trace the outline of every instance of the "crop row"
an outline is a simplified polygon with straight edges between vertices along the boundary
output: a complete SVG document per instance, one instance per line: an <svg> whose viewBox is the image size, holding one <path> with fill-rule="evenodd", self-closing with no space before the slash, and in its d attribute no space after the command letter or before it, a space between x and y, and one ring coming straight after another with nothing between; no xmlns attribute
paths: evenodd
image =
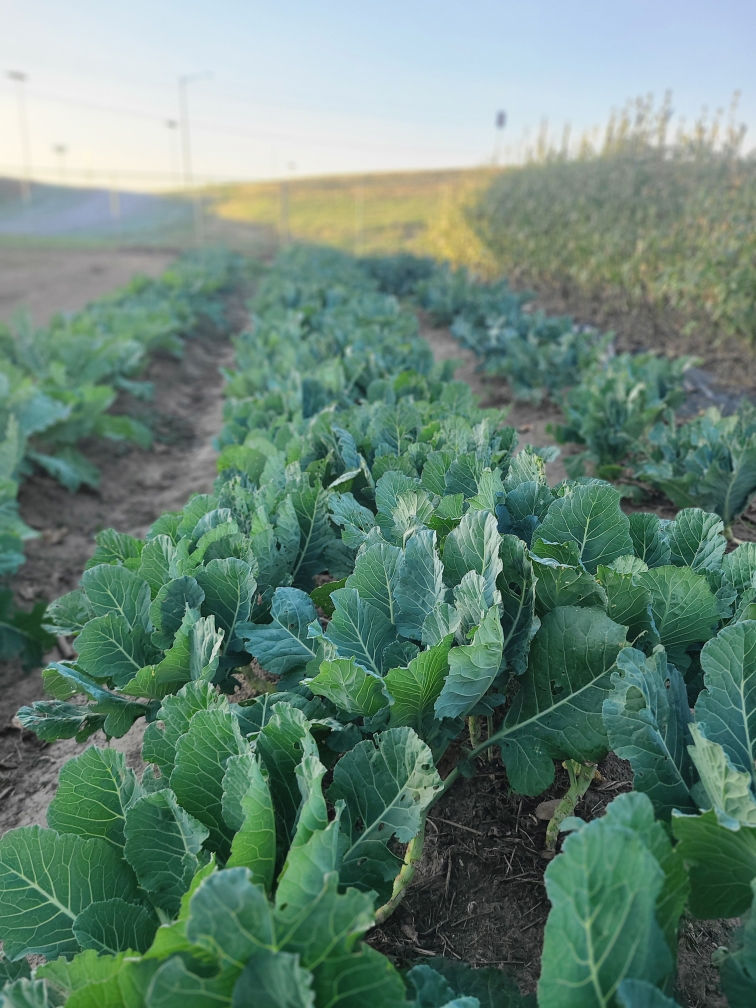
<svg viewBox="0 0 756 1008"><path fill-rule="evenodd" d="M263 1004L346 1008L359 1003L466 1008L532 1004L503 973L432 961L403 976L361 937L397 906L421 857L426 812L492 747L501 757L514 792L537 796L554 782L556 761L565 765L571 782L546 836L553 851L560 831L570 834L546 872L550 909L537 1002L544 1008L672 1003L678 924L683 910L697 918L736 917L751 907L756 831L752 729L756 716L756 545L742 545L728 555L720 517L693 507L670 522L651 514L624 515L615 486L584 476L549 487L543 471L554 450L528 446L515 455L517 436L498 411L482 410L417 336L417 321L347 256L294 249L282 256L263 282L253 305L254 326L236 339L238 370L230 376L215 493L194 496L181 512L162 514L143 540L106 530L77 590L49 606L47 625L54 633L75 635L76 661L53 663L43 675L50 698L19 711L19 719L42 738L122 736L138 718L146 718L141 781L114 750L91 747L64 766L46 827L21 827L0 839L0 932L5 948L6 1003L138 1006ZM635 791L612 802L603 818L586 824L570 814L611 750L633 765ZM754 931L746 927L741 945L722 957L722 982L733 1006L752 1003ZM242 671L254 660L276 686L254 699L229 702ZM23 956L45 955L32 980ZM443 755L451 769L442 781L436 768Z"/></svg>
<svg viewBox="0 0 756 1008"><path fill-rule="evenodd" d="M152 384L139 378L153 352L162 351L181 357L185 340L206 320L222 331L226 328L222 295L228 288L238 268L237 258L222 249L184 255L157 280L138 276L127 287L71 316L57 315L47 328L35 328L28 316L18 315L10 328L0 326L0 576L11 574L24 562L23 542L37 534L19 518L16 498L20 482L35 470L43 470L73 492L83 485L98 486L99 470L76 447L85 438L104 438L150 446L151 430L131 416L107 412L120 391L145 400L153 396ZM13 614L10 591L0 594L0 659L21 655L26 665L39 663L41 636L38 625L41 612Z"/></svg>

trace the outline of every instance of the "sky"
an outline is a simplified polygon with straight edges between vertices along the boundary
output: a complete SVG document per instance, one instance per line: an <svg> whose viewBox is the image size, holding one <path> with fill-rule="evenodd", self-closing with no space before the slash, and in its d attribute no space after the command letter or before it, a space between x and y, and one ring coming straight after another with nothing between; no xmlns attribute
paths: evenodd
<svg viewBox="0 0 756 1008"><path fill-rule="evenodd" d="M742 90L738 119L753 125L756 143L756 77L753 69L756 5L752 0L569 0L382 0L378 3L339 0L61 0L0 0L0 175L19 174L22 163L16 87L7 72L23 71L32 167L37 178L142 189L171 188L182 179L181 131L166 122L179 120L178 76L205 73L187 85L193 178L202 181L471 166L490 163L498 145L501 160L517 160L545 121L554 140L568 122L574 136L605 123L612 109L641 94L673 92L673 110L691 123L703 108L728 107L734 90ZM497 135L494 116L501 108L508 114L505 130Z"/></svg>

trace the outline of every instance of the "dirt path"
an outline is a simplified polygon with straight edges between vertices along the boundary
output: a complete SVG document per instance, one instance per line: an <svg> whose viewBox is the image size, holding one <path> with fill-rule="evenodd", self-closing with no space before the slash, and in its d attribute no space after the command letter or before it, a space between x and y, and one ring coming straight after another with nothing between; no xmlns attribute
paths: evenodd
<svg viewBox="0 0 756 1008"><path fill-rule="evenodd" d="M124 285L137 273L158 277L178 254L172 249L124 249L112 248L80 249L13 247L0 245L0 321L8 321L19 308L28 308L36 325L45 325L56 311L70 312L79 310L91 301Z"/></svg>
<svg viewBox="0 0 756 1008"><path fill-rule="evenodd" d="M156 432L156 441L151 451L110 443L98 443L84 447L87 454L103 471L100 490L71 494L50 478L41 474L25 482L20 493L21 517L41 534L27 545L27 561L12 583L20 604L27 606L40 599L50 600L76 587L87 560L95 549L94 534L106 526L140 536L162 511L180 509L193 492L210 492L216 472L215 454L210 441L222 426L222 379L218 368L232 364L232 344L208 334L188 341L184 359L155 358L146 376L155 384L155 399L146 415L144 405L131 403ZM72 740L47 745L12 724L17 708L44 696L40 670L25 676L16 664L0 666L0 832L15 826L44 822L45 810L56 788L58 770L64 761L85 747ZM112 744L126 753L131 765L138 764L142 730L136 726L128 735ZM240 304L235 306L237 328L245 318ZM100 733L92 738L99 745L107 744Z"/></svg>

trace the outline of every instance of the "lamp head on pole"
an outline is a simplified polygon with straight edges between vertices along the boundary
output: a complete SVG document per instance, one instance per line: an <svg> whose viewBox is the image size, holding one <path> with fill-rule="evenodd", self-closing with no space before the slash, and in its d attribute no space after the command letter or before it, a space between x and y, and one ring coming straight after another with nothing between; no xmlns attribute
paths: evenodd
<svg viewBox="0 0 756 1008"><path fill-rule="evenodd" d="M503 130L506 124L507 116L505 111L501 110L497 112L496 117L495 123L497 129Z"/></svg>

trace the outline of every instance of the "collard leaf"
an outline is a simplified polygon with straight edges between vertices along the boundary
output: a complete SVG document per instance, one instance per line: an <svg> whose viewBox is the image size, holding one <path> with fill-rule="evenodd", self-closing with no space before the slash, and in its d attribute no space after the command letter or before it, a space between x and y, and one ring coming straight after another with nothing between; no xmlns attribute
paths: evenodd
<svg viewBox="0 0 756 1008"><path fill-rule="evenodd" d="M282 676L303 671L307 663L317 656L314 644L308 637L308 626L318 618L312 600L303 592L294 588L278 588L274 594L271 609L272 623L267 625L245 624L239 626L236 631L246 642L247 648L267 671Z"/></svg>
<svg viewBox="0 0 756 1008"><path fill-rule="evenodd" d="M690 913L698 919L730 918L740 916L749 908L753 895L750 882L756 877L756 828L745 826L730 830L719 823L716 811L712 810L696 817L672 813L672 827L680 855L688 866L691 886Z"/></svg>
<svg viewBox="0 0 756 1008"><path fill-rule="evenodd" d="M507 666L518 676L526 670L530 642L538 624L534 621L536 580L532 563L522 541L515 536L505 535L501 537L500 552L502 571L497 580L497 586L501 596L502 608L503 655Z"/></svg>
<svg viewBox="0 0 756 1008"><path fill-rule="evenodd" d="M294 835L296 820L302 798L295 770L305 753L316 753L315 744L310 734L307 721L303 713L287 703L279 703L275 707L272 715L258 735L256 748L268 773L268 784L274 801L276 838L281 862Z"/></svg>
<svg viewBox="0 0 756 1008"><path fill-rule="evenodd" d="M158 714L158 720L148 725L145 733L142 751L143 759L158 766L165 777L169 778L175 764L176 746L179 739L188 729L191 719L198 711L214 708L227 702L219 699L215 690L208 682L192 682L183 687L174 696L165 696Z"/></svg>
<svg viewBox="0 0 756 1008"><path fill-rule="evenodd" d="M315 993L312 988L313 978L311 971L300 968L297 955L285 952L264 950L253 956L246 965L234 987L232 1008L241 1008L253 1004L258 1008L315 1008ZM361 995L371 988L361 985L360 990Z"/></svg>
<svg viewBox="0 0 756 1008"><path fill-rule="evenodd" d="M591 822L565 840L562 853L549 864L545 876L547 892L552 908L546 923L542 969L538 987L539 1006L543 1008L603 1008L611 1003L612 995L623 979L636 977L658 983L670 971L673 961L656 919L656 902L664 882L664 875L656 859L635 831L600 818Z"/></svg>
<svg viewBox="0 0 756 1008"><path fill-rule="evenodd" d="M258 758L250 753L229 758L224 776L222 807L225 820L231 829L235 830L231 848L231 854L226 864L227 868L238 867L248 868L253 882L262 884L267 892L272 888L276 858L275 817L271 793Z"/></svg>
<svg viewBox="0 0 756 1008"><path fill-rule="evenodd" d="M147 892L154 905L173 917L178 913L180 902L200 865L199 856L203 843L208 836L209 830L179 806L171 789L163 789L143 796L128 810L126 818L127 835L125 856L134 870L140 884Z"/></svg>
<svg viewBox="0 0 756 1008"><path fill-rule="evenodd" d="M273 948L275 941L274 923L270 907L262 887L253 883L247 868L237 867L210 875L199 886L190 901L190 912L185 931L189 940L212 954L223 970L241 970L252 955L267 948Z"/></svg>
<svg viewBox="0 0 756 1008"><path fill-rule="evenodd" d="M546 615L531 644L528 666L500 730L493 737L501 746L511 785L518 793L538 795L549 786L554 776L553 760L569 758L582 762L598 761L604 757L608 744L601 714L603 702L611 688L610 678L618 653L625 644L625 629L611 621L602 610L571 607L557 608Z"/></svg>
<svg viewBox="0 0 756 1008"><path fill-rule="evenodd" d="M454 718L467 714L487 691L499 670L502 658L503 636L497 608L492 606L476 631L471 644L451 649L448 654L449 673L434 706L436 718Z"/></svg>
<svg viewBox="0 0 756 1008"><path fill-rule="evenodd" d="M671 654L670 658L674 661L674 655L681 653L692 643L707 641L713 636L719 619L719 611L716 599L712 593L704 576L696 574L690 569L664 565L636 575L637 582L649 590L651 598L651 608L660 641Z"/></svg>
<svg viewBox="0 0 756 1008"><path fill-rule="evenodd" d="M690 508L679 511L675 519L667 525L664 531L670 546L670 561L673 565L681 567L687 566L699 573L720 570L727 542L723 534L724 525L718 515L709 513L697 508Z"/></svg>
<svg viewBox="0 0 756 1008"><path fill-rule="evenodd" d="M52 830L29 825L7 832L0 840L0 937L3 941L5 954L12 959L32 953L49 957L72 954L79 950L72 926L78 914L92 903L117 897L136 903L136 884L131 870L110 844L101 839L59 834Z"/></svg>
<svg viewBox="0 0 756 1008"><path fill-rule="evenodd" d="M496 520L489 511L472 510L467 512L457 528L452 531L445 541L443 558L445 582L451 587L460 583L464 575L469 571L474 571L485 578L485 601L489 607L498 601L496 593L496 580L502 569L502 562L499 556L500 537Z"/></svg>
<svg viewBox="0 0 756 1008"><path fill-rule="evenodd" d="M78 914L73 926L74 935L82 949L94 949L100 954L116 955L129 950L140 953L145 953L152 943L158 924L157 920L142 906L128 903L118 896L109 900L92 903Z"/></svg>
<svg viewBox="0 0 756 1008"><path fill-rule="evenodd" d="M477 998L481 1008L535 1008L535 997L531 995L522 995L516 983L505 971L494 968L474 968L463 962L434 956L418 967L414 967L407 975L411 979L416 970L427 970L438 974L445 979L452 991L463 996Z"/></svg>
<svg viewBox="0 0 756 1008"><path fill-rule="evenodd" d="M589 485L577 485L551 505L538 530L539 536L544 540L556 543L575 541L579 546L581 562L590 573L595 573L598 564L607 565L618 557L632 553L633 549L628 518L620 509L620 493L608 484L593 483Z"/></svg>
<svg viewBox="0 0 756 1008"><path fill-rule="evenodd" d="M111 843L119 852L123 852L126 808L139 797L141 791L133 771L127 767L124 754L114 749L91 746L80 755L69 759L61 768L57 792L47 810L47 823L50 828L60 833L75 834L86 837L99 837Z"/></svg>
<svg viewBox="0 0 756 1008"><path fill-rule="evenodd" d="M620 1008L680 1008L679 1003L663 994L659 988L645 980L635 979L625 979L620 984L617 991L617 1001Z"/></svg>
<svg viewBox="0 0 756 1008"><path fill-rule="evenodd" d="M720 962L720 981L722 989L726 996L730 1008L749 1008L756 997L756 915L752 908L742 929L734 935L734 939L723 962ZM756 886L756 879L750 884L753 891Z"/></svg>
<svg viewBox="0 0 756 1008"><path fill-rule="evenodd" d="M335 646L340 657L352 657L369 671L381 676L385 672L385 649L396 640L396 629L378 608L361 598L356 589L344 588L333 593L332 598L335 605L335 611L324 637Z"/></svg>
<svg viewBox="0 0 756 1008"><path fill-rule="evenodd" d="M394 620L399 633L406 637L421 640L424 620L444 599L445 591L443 580L444 569L436 549L436 534L432 530L418 531L406 544L394 589L394 594L399 611Z"/></svg>
<svg viewBox="0 0 756 1008"><path fill-rule="evenodd" d="M160 632L165 651L170 646L174 636L181 626L187 609L199 611L205 596L196 579L186 575L172 579L159 588L150 608L150 617L156 629Z"/></svg>
<svg viewBox="0 0 756 1008"><path fill-rule="evenodd" d="M85 671L95 679L111 680L117 687L131 681L146 663L147 654L145 633L140 627L132 628L123 616L111 613L94 618L88 622L77 638L78 662Z"/></svg>
<svg viewBox="0 0 756 1008"><path fill-rule="evenodd" d="M606 607L606 597L602 586L580 564L579 557L575 556L575 563L564 563L554 557L542 557L538 555L544 544L537 539L531 556L536 580L536 609L540 616L560 606ZM577 554L576 546L573 553Z"/></svg>
<svg viewBox="0 0 756 1008"><path fill-rule="evenodd" d="M392 623L396 622L396 604L394 600L394 593L401 565L402 549L384 542L379 542L369 547L357 556L353 573L346 579L345 587L356 589L362 599L367 601L382 613Z"/></svg>
<svg viewBox="0 0 756 1008"><path fill-rule="evenodd" d="M741 544L733 552L724 555L722 562L722 570L725 577L734 587L740 596L748 589L753 587L754 574L756 574L756 543L747 542Z"/></svg>
<svg viewBox="0 0 756 1008"><path fill-rule="evenodd" d="M256 589L256 581L250 565L244 561L234 558L212 560L195 574L197 582L204 592L205 598L202 607L202 616L214 616L217 627L224 630L226 642L230 640L237 622L244 622L249 618L250 608Z"/></svg>
<svg viewBox="0 0 756 1008"><path fill-rule="evenodd" d="M304 483L290 496L300 531L300 541L297 556L292 569L293 586L311 591L313 576L324 569L324 549L333 536L328 517L328 498L320 486L313 487Z"/></svg>
<svg viewBox="0 0 756 1008"><path fill-rule="evenodd" d="M310 690L317 695L327 697L342 711L349 715L359 715L371 718L389 703L384 686L384 680L356 664L354 658L346 659L340 658L322 662L317 676L306 681Z"/></svg>
<svg viewBox="0 0 756 1008"><path fill-rule="evenodd" d="M615 623L628 627L628 638L632 643L646 646L658 644L658 636L651 612L651 599L649 590L643 585L639 584L632 573L620 573L615 569L599 566L597 570L597 578L606 592L606 612Z"/></svg>
<svg viewBox="0 0 756 1008"><path fill-rule="evenodd" d="M342 955L329 955L314 971L314 984L317 1004L340 1004L347 1005L370 1004L371 1008L394 1008L405 1003L405 987L401 975L388 958L363 942L356 951ZM478 1008L473 1001L467 1005L454 1002L446 1008Z"/></svg>
<svg viewBox="0 0 756 1008"><path fill-rule="evenodd" d="M375 889L380 893L390 895L392 883L401 863L387 846L392 836L407 844L420 830L424 810L428 807L441 783L434 766L430 750L409 727L389 729L379 734L375 741L365 740L343 756L334 769L334 779L327 793L330 801L344 800L343 827L350 841L343 854L340 871L341 882L364 891Z"/></svg>
<svg viewBox="0 0 756 1008"><path fill-rule="evenodd" d="M671 553L669 543L662 529L661 522L658 516L652 513L637 512L629 515L630 531L634 555L644 561L649 568L669 565L671 561Z"/></svg>
<svg viewBox="0 0 756 1008"><path fill-rule="evenodd" d="M187 731L177 740L175 765L170 777L170 786L182 808L208 828L209 836L206 842L209 849L220 852L227 858L232 835L222 814L223 778L228 760L249 750L248 745L242 737L237 720L228 709L219 709L199 711L192 717Z"/></svg>
<svg viewBox="0 0 756 1008"><path fill-rule="evenodd" d="M722 629L717 636L706 644L701 653L701 665L704 672L704 688L696 703L696 718L705 728L706 737L712 742L719 743L736 768L748 772L756 782L754 761L756 751L756 621L747 620Z"/></svg>
<svg viewBox="0 0 756 1008"><path fill-rule="evenodd" d="M385 685L394 702L390 707L390 727L411 727L423 740L427 740L433 730L435 703L442 690L449 668L448 656L452 638L450 634L437 644L422 652L410 662L407 668L392 669L386 674Z"/></svg>
<svg viewBox="0 0 756 1008"><path fill-rule="evenodd" d="M153 598L157 595L161 588L178 576L176 547L170 536L161 534L146 542L140 556L140 565L138 573L150 586Z"/></svg>
<svg viewBox="0 0 756 1008"><path fill-rule="evenodd" d="M649 659L632 647L618 652L617 671L610 675L613 689L603 702L603 718L610 745L619 757L629 761L633 768L635 790L649 795L659 818L669 819L673 809L695 813L696 806L688 791L693 781L687 747L691 717L684 680L675 667L668 665L664 651L659 647Z"/></svg>
<svg viewBox="0 0 756 1008"><path fill-rule="evenodd" d="M140 626L147 628L150 602L149 586L146 581L124 567L107 564L100 564L85 571L80 582L95 616L117 615L123 618L130 629Z"/></svg>

